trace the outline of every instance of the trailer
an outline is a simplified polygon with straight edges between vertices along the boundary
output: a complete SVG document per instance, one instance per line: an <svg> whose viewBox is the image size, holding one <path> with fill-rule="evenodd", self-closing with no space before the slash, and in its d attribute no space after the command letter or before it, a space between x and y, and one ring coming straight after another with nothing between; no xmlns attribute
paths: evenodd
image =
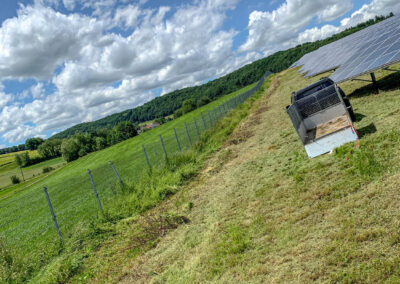
<svg viewBox="0 0 400 284"><path fill-rule="evenodd" d="M354 113L351 105L344 93L330 78L325 78L299 91L292 94L292 101L291 105L287 106L286 110L301 141L304 146L309 158L313 158L326 153L330 152L335 148L349 142L355 141L359 139L357 132L353 127Z"/></svg>

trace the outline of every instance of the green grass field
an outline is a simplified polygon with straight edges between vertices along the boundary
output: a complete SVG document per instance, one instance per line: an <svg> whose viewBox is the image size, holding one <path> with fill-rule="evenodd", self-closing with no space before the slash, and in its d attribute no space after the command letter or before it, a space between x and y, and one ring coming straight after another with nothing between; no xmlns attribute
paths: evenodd
<svg viewBox="0 0 400 284"><path fill-rule="evenodd" d="M147 166L142 149L143 143L148 153L150 162L155 166L162 164L164 160L159 135L163 136L165 145L168 153L177 152L177 143L174 136L173 127L177 130L182 149L189 148L190 143L185 131L184 122L187 122L189 132L193 143L198 139L193 119L208 111L231 98L255 86L254 84L239 91L235 92L181 117L131 139L101 151L90 154L66 165L43 179L38 179L26 188L21 185L15 190L7 190L0 202L0 240L22 257L28 255L32 258L32 262L48 261L53 255L59 246L47 203L42 189L45 185L48 189L62 234L67 235L75 224L83 220L94 220L98 218L99 212L88 175L86 170L91 169L104 208L107 211L114 197L112 190L118 189L117 180L108 162L112 160L124 182L134 181L140 178L147 170ZM32 171L41 169L44 163L26 169ZM203 121L197 121L198 128L204 128ZM211 123L206 116L206 124ZM55 160L54 162L63 162L60 160ZM53 163L48 161L49 165Z"/></svg>
<svg viewBox="0 0 400 284"><path fill-rule="evenodd" d="M0 199L5 195L5 191L10 192L20 188L23 183L23 187L33 181L32 179L37 180L39 176L43 173L42 171L44 167L60 168L64 163L61 158L52 159L47 161L30 166L22 169L23 173L23 177L22 177L21 171L15 161L15 155L23 153L28 152L31 158L34 158L38 156L37 151L21 151L22 152L12 153L0 155ZM11 176L16 175L20 180L21 184L13 186L11 180ZM23 178L27 181L28 183L23 182Z"/></svg>

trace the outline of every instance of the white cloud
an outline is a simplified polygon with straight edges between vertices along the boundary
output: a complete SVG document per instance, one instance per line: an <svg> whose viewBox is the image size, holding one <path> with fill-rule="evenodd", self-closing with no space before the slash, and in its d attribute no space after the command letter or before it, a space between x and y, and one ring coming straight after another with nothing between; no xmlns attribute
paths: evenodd
<svg viewBox="0 0 400 284"><path fill-rule="evenodd" d="M43 87L43 83L41 82L38 83L30 88L30 90L31 94L34 99L41 99L45 97L45 91Z"/></svg>
<svg viewBox="0 0 400 284"><path fill-rule="evenodd" d="M237 0L226 0L212 1L198 1L192 5L183 5L166 18L166 14L171 11L169 7L161 7L156 10L142 10L132 5L117 8L106 17L92 17L75 14L63 15L40 3L35 6L21 8L17 17L6 21L0 29L0 42L4 48L0 53L0 76L7 78L35 78L52 82L57 89L53 94L47 94L43 83L39 82L30 88L29 93L33 98L32 102L23 104L17 103L5 105L0 112L0 135L9 142L16 142L30 137L61 130L81 122L89 121L142 104L155 97L151 90L155 88L162 88L164 92L199 83L209 78L220 76L241 66L257 55L243 56L236 58L232 50L233 39L237 32L233 30L226 31L222 30L226 10L233 8ZM126 37L116 34L107 32L111 15L116 19L120 27L133 28L132 34ZM90 1L83 4L99 10L112 5L112 1ZM122 81L117 88L109 84ZM137 15L131 15L125 11L137 11ZM32 62L42 62L42 64L32 64ZM8 68L4 67L8 60ZM59 71L54 74L55 67Z"/></svg>
<svg viewBox="0 0 400 284"><path fill-rule="evenodd" d="M360 23L381 15L385 16L392 12L396 13L400 12L400 2L397 0L374 0L367 4L363 5L360 9L352 13L350 17L342 19L339 26L325 25L320 28L316 28L308 29L298 35L298 42L301 43L324 39L334 34L342 31L350 27L355 26Z"/></svg>
<svg viewBox="0 0 400 284"><path fill-rule="evenodd" d="M142 14L142 12L138 6L132 5L127 5L129 6L118 8L116 11L114 16L114 20L115 24L128 28L136 27L138 23L139 18Z"/></svg>
<svg viewBox="0 0 400 284"><path fill-rule="evenodd" d="M27 77L46 80L51 78L54 69L66 59L77 60L81 59L81 53L85 46L94 41L101 39L102 27L100 23L95 20L85 16L73 15L68 16L58 13L51 9L40 6L32 7L22 7L18 12L18 17L4 21L0 29L0 77L11 79Z"/></svg>
<svg viewBox="0 0 400 284"><path fill-rule="evenodd" d="M6 94L4 91L4 86L0 81L0 109L4 108L8 103L12 101L12 96L10 94Z"/></svg>
<svg viewBox="0 0 400 284"><path fill-rule="evenodd" d="M298 35L298 41L299 43L312 42L317 40L321 40L341 31L342 29L341 27L337 27L332 25L324 25L323 27L319 28L315 27L311 29L308 29Z"/></svg>
<svg viewBox="0 0 400 284"><path fill-rule="evenodd" d="M296 39L300 31L308 25L313 19L317 18L321 21L331 21L341 16L352 8L351 0L286 0L280 7L275 10L270 12L266 11L253 11L249 17L249 34L246 42L239 48L243 52L255 50L264 52L266 54L292 46L297 43Z"/></svg>
<svg viewBox="0 0 400 284"><path fill-rule="evenodd" d="M65 7L69 10L74 10L75 6L75 0L62 0L63 3Z"/></svg>
<svg viewBox="0 0 400 284"><path fill-rule="evenodd" d="M0 109L4 108L7 104L8 103L10 102L12 98L11 95L7 94L3 93L5 92L0 92Z"/></svg>
<svg viewBox="0 0 400 284"><path fill-rule="evenodd" d="M360 9L352 13L351 18L345 19L347 26L353 26L379 15L387 15L391 12L396 13L400 13L400 2L397 0L372 0L370 4L363 5Z"/></svg>
<svg viewBox="0 0 400 284"><path fill-rule="evenodd" d="M342 16L352 8L352 6L351 2L347 1L341 1L337 3L333 3L322 10L321 14L317 15L320 22L332 21Z"/></svg>

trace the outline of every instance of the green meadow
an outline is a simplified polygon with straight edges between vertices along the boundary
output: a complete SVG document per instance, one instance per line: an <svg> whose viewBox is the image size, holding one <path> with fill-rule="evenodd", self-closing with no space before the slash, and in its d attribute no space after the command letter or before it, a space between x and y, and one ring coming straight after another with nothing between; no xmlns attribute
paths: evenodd
<svg viewBox="0 0 400 284"><path fill-rule="evenodd" d="M27 255L33 256L33 261L48 260L49 254L54 253L59 245L58 239L44 194L43 187L47 187L62 235L67 235L78 221L102 219L93 191L87 171L91 170L97 190L107 215L109 208L121 188L109 162L113 162L124 183L136 183L149 172L142 148L145 145L149 160L153 167L157 168L165 163L165 158L160 140L160 134L163 138L166 150L169 155L178 152L178 147L173 128L176 129L181 148L186 149L190 147L190 142L194 143L199 139L196 127L202 132L209 127L214 118L208 112L233 97L250 89L257 84L253 84L178 118L128 140L103 150L89 154L54 171L44 178L34 178L29 182L0 192L0 239L2 243L20 256ZM32 166L28 170L39 170L48 165L60 164L64 162L60 158ZM189 141L185 126L185 121L190 137ZM193 122L196 117L196 126ZM225 110L219 109L218 112Z"/></svg>

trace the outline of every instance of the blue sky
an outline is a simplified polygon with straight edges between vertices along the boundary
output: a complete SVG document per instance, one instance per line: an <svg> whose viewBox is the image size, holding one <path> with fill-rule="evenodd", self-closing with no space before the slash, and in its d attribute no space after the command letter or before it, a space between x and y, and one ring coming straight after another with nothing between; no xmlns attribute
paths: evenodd
<svg viewBox="0 0 400 284"><path fill-rule="evenodd" d="M77 123L95 120L110 114L140 105L155 97L179 88L195 85L228 73L244 65L280 50L286 49L301 43L322 39L358 23L378 15L399 12L400 6L397 0L274 0L270 1L248 0L195 0L191 1L133 0L1 0L0 16L0 148L22 143L29 137L38 136L46 138Z"/></svg>

